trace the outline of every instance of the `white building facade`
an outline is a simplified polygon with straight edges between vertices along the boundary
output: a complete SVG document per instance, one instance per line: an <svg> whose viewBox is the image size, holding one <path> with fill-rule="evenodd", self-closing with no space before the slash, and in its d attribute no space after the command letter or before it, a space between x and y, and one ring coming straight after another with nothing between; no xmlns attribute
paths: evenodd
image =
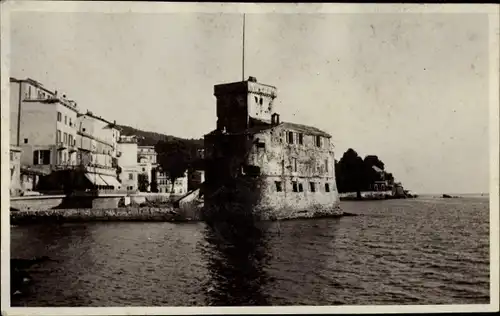
<svg viewBox="0 0 500 316"><path fill-rule="evenodd" d="M117 148L117 156L118 164L121 169L121 173L118 175L122 185L122 189L128 192L136 192L138 189L138 170L137 155L138 149L137 138L134 136L121 136L118 143Z"/></svg>
<svg viewBox="0 0 500 316"><path fill-rule="evenodd" d="M48 90L41 84L31 79L18 80L10 77L10 143L21 148L21 165L45 173L49 173L53 170L68 168L77 165L76 146L76 125L78 110L77 104L71 100L67 99L65 95L60 96L55 92Z"/></svg>

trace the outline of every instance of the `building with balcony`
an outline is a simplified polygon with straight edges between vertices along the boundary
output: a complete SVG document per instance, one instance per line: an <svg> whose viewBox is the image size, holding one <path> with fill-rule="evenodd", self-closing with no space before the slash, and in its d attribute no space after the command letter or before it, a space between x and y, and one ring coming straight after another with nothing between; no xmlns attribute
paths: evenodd
<svg viewBox="0 0 500 316"><path fill-rule="evenodd" d="M77 163L77 159L75 143L77 129L76 127L77 115L79 111L76 102L67 99L65 95L58 95L57 91L52 91L46 88L40 83L32 79L22 79L10 78L10 143L21 149L21 167L27 167L35 172L49 173L53 170L64 169Z"/></svg>
<svg viewBox="0 0 500 316"><path fill-rule="evenodd" d="M84 114L79 114L77 118L77 128L76 147L78 151L78 165L84 167L88 180L95 186L102 189L113 190L119 190L122 186L117 177L117 173L118 163L117 159L118 151L118 140L120 136L120 132L116 127L115 122L111 122L93 114L94 113L88 111Z"/></svg>

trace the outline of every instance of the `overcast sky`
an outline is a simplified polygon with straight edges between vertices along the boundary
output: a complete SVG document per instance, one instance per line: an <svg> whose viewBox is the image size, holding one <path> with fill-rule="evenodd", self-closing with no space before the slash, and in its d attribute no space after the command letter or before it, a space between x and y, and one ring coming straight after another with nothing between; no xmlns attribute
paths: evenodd
<svg viewBox="0 0 500 316"><path fill-rule="evenodd" d="M376 154L407 188L422 193L472 193L488 191L488 23L486 15L460 14L247 14L246 51L246 76L255 76L260 82L276 86L278 90L276 106L283 120L317 126L332 134L338 160L350 146L361 155ZM11 15L11 75L20 78L30 77L78 102L79 106L120 124L182 137L197 138L214 129L216 122L214 84L241 80L241 50L242 16L235 14L186 14L22 13L18 12Z"/></svg>

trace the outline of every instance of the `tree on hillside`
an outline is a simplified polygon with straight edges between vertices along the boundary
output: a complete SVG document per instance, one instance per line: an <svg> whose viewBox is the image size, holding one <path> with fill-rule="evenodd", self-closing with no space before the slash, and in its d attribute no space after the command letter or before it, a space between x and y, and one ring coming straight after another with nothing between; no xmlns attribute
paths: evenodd
<svg viewBox="0 0 500 316"><path fill-rule="evenodd" d="M394 182L394 177L392 173L385 173L385 180L386 180L390 183L388 184L393 184Z"/></svg>
<svg viewBox="0 0 500 316"><path fill-rule="evenodd" d="M391 185L394 181L393 174L385 171L385 164L375 155L368 155L363 159L358 155L356 151L351 148L347 150L339 161L335 161L335 168L338 192L342 193L349 192L356 192L359 199L361 191L373 189L373 184L377 181L387 180ZM375 166L383 171L382 172L378 171L373 168Z"/></svg>

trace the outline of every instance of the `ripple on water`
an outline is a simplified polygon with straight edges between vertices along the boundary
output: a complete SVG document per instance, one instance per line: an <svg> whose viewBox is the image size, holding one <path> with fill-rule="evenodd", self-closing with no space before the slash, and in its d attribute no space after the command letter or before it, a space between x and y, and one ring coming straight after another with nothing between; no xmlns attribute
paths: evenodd
<svg viewBox="0 0 500 316"><path fill-rule="evenodd" d="M476 304L489 302L489 214L488 203L462 199L451 202L440 200L395 200L360 203L354 202L341 203L345 211L364 215L337 219L299 220L268 223L262 227L266 232L258 246L239 241L233 243L237 247L222 247L217 238L207 238L207 228L202 224L140 223L105 223L21 226L12 228L11 253L14 258L28 258L47 255L55 260L33 267L30 271L34 281L26 295L13 297L12 305L19 306L181 306L259 304L269 305L418 304Z"/></svg>

